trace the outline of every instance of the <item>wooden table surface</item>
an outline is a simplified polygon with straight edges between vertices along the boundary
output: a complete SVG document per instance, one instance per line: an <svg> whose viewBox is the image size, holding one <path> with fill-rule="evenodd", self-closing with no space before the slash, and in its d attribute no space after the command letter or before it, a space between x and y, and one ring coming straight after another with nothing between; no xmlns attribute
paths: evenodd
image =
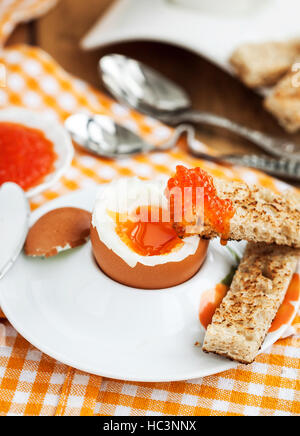
<svg viewBox="0 0 300 436"><path fill-rule="evenodd" d="M23 42L40 46L50 54L69 72L89 82L97 87L102 88L97 72L97 63L102 55L112 52L117 52L128 55L142 61L159 70L186 88L191 96L195 108L215 113L224 116L253 128L259 129L271 134L285 136L284 132L273 118L262 107L262 102L261 98L236 80L208 61L194 54L179 48L160 43L138 42L116 45L90 52L84 52L79 47L79 41L112 2L112 0L60 0L57 6L45 16L32 23L19 26L8 41L9 45L16 43ZM221 153L234 152L240 153L252 151L259 152L254 146L239 138L235 138L225 133L199 128L198 132L199 138L207 143ZM292 138L300 145L300 134Z"/></svg>

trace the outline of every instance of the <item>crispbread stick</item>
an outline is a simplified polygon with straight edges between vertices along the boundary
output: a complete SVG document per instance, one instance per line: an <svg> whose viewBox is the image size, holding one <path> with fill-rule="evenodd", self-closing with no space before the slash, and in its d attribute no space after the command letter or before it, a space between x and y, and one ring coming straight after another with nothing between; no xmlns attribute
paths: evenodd
<svg viewBox="0 0 300 436"><path fill-rule="evenodd" d="M249 244L230 288L220 307L216 311L211 324L207 330L203 347L203 351L220 355L248 365L254 361L259 351L282 302L296 269L300 251L285 247L272 246L263 244Z"/></svg>

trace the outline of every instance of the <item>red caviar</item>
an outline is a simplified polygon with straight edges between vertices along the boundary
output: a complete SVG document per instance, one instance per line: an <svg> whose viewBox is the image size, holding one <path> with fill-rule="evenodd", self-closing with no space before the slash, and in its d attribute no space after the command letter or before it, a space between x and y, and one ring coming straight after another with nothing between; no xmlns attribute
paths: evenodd
<svg viewBox="0 0 300 436"><path fill-rule="evenodd" d="M177 246L182 245L182 241L178 236L171 222L163 222L163 212L161 208L157 208L156 212L150 207L147 206L138 208L131 221L129 218L126 222L120 222L120 217L117 217L117 226L116 230L121 239L135 252L143 256L147 256L164 255L169 253ZM151 220L154 214L156 220Z"/></svg>
<svg viewBox="0 0 300 436"><path fill-rule="evenodd" d="M175 176L168 181L168 188L167 195L170 199L170 206L172 217L176 216L176 208L182 207L183 224L186 225L184 217L188 215L190 210L195 217L203 211L197 210L197 205L200 205L199 198L201 195L203 207L204 223L208 223L212 228L226 240L230 229L230 221L235 213L232 201L228 199L223 200L217 195L212 176L200 168L187 169L183 166L177 166ZM181 188L181 198L178 203L178 196L170 195L174 188ZM191 190L190 203L183 198L186 191ZM200 191L196 188L202 188Z"/></svg>
<svg viewBox="0 0 300 436"><path fill-rule="evenodd" d="M25 191L39 184L47 174L49 174L53 169L57 156L54 150L53 143L46 138L42 131L26 127L27 126L6 122L0 122L0 186L6 182L13 182L20 185Z"/></svg>

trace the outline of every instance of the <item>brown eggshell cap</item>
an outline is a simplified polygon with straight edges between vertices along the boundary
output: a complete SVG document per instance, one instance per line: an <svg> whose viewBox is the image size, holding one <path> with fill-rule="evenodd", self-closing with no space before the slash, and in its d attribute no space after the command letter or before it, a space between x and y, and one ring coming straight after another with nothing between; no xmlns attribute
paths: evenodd
<svg viewBox="0 0 300 436"><path fill-rule="evenodd" d="M91 213L85 210L77 208L67 207L53 210L43 216L33 225L28 234L25 246L25 253L29 256L50 257L58 254L60 250L66 247L73 248L84 244L87 240L90 234L91 218Z"/></svg>
<svg viewBox="0 0 300 436"><path fill-rule="evenodd" d="M160 289L169 288L183 283L193 277L200 269L206 257L209 243L207 240L200 240L198 248L195 254L190 256L179 262L171 262L154 266L147 266L139 263L133 268L129 266L126 262L110 249L100 240L98 232L96 228L92 226L91 231L91 239L94 256L99 266L104 273L119 283L136 288L145 289Z"/></svg>

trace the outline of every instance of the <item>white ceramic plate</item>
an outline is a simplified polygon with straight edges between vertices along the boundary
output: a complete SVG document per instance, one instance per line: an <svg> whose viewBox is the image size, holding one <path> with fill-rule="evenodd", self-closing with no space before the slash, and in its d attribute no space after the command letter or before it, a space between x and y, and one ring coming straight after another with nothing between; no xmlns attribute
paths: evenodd
<svg viewBox="0 0 300 436"><path fill-rule="evenodd" d="M186 283L170 289L160 291L138 290L123 286L111 280L100 271L93 260L90 243L82 247L47 260L31 259L21 255L12 269L0 283L0 299L2 308L9 320L19 333L35 346L47 354L64 363L84 371L116 379L150 382L172 381L197 378L217 373L235 367L234 363L222 358L205 354L193 344L203 339L204 332L198 319L199 302L202 292L211 288L227 275L234 261L228 250L215 241L210 246L207 259L201 271L192 279ZM33 213L31 219L31 225L44 213L57 207L68 206L80 207L92 210L96 195L96 190L79 191L51 202ZM263 349L267 348L281 336L282 330L268 336ZM234 248L241 253L244 245L234 244Z"/></svg>
<svg viewBox="0 0 300 436"><path fill-rule="evenodd" d="M57 155L53 171L45 177L44 182L25 192L28 199L48 189L59 180L69 167L73 159L74 151L71 139L69 135L62 125L57 122L50 120L43 115L27 109L16 107L9 107L11 108L0 110L0 122L12 122L24 125L28 127L40 130L45 134L46 138L50 140L54 145L54 150Z"/></svg>
<svg viewBox="0 0 300 436"><path fill-rule="evenodd" d="M98 21L81 42L83 48L89 50L115 43L128 41L145 40L165 42L185 48L205 57L231 73L233 72L228 61L236 47L246 42L263 42L273 40L284 40L290 38L299 37L299 24L300 4L298 0L199 0L195 1L179 0L117 0L108 11L106 15Z"/></svg>

